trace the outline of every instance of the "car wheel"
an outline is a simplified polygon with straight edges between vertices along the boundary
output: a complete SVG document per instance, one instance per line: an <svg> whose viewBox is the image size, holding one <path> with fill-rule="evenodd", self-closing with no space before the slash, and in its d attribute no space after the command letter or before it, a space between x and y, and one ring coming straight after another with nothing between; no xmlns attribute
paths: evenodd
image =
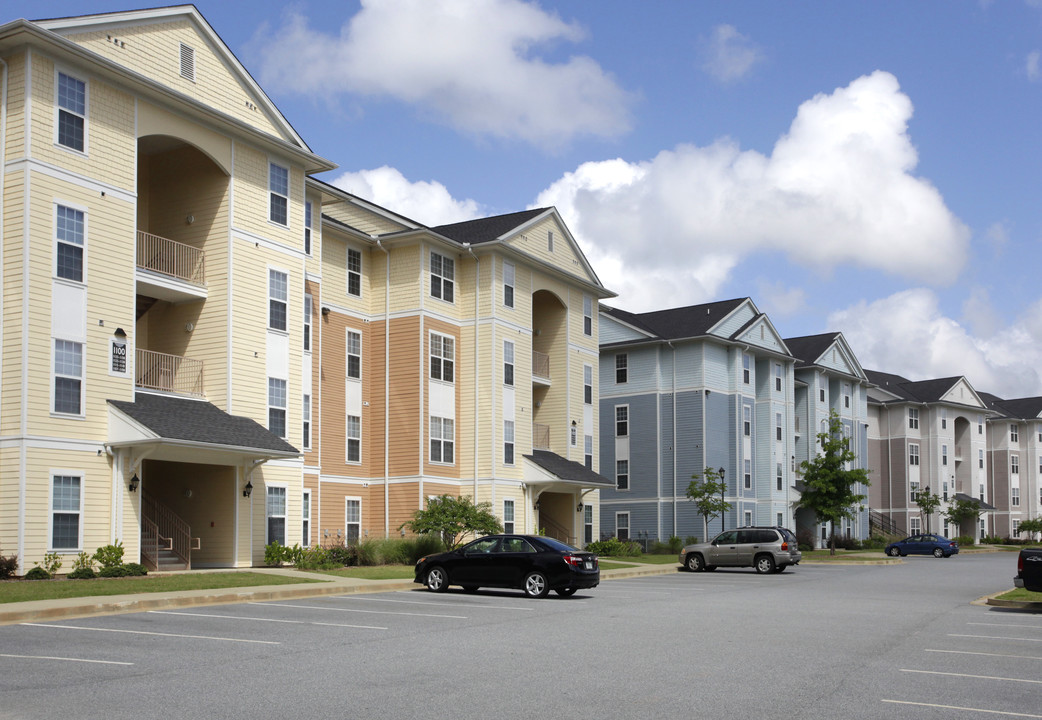
<svg viewBox="0 0 1042 720"><path fill-rule="evenodd" d="M934 557L938 558L942 558L944 555L943 549L939 548L934 548L933 553Z"/></svg>
<svg viewBox="0 0 1042 720"><path fill-rule="evenodd" d="M698 553L691 553L686 557L685 566L690 572L698 572L703 571L706 567L704 559L702 555Z"/></svg>
<svg viewBox="0 0 1042 720"><path fill-rule="evenodd" d="M888 554L892 557L897 557L901 554L899 548L895 547L891 547L888 551Z"/></svg>
<svg viewBox="0 0 1042 720"><path fill-rule="evenodd" d="M474 593L478 591L479 587L477 586L469 585L465 585L467 586L463 586L463 588L464 592L469 593Z"/></svg>
<svg viewBox="0 0 1042 720"><path fill-rule="evenodd" d="M433 592L445 592L448 588L448 577L446 571L441 566L436 566L428 570L425 584L428 589Z"/></svg>
<svg viewBox="0 0 1042 720"><path fill-rule="evenodd" d="M577 592L577 588L572 588L560 588L555 591L559 596L566 597L570 597Z"/></svg>
<svg viewBox="0 0 1042 720"><path fill-rule="evenodd" d="M528 574L524 581L524 591L527 596L533 598L543 598L548 594L549 588L545 575L541 572L536 571Z"/></svg>
<svg viewBox="0 0 1042 720"><path fill-rule="evenodd" d="M757 572L763 574L775 572L775 563L773 557L766 554L762 554L756 557L754 565Z"/></svg>

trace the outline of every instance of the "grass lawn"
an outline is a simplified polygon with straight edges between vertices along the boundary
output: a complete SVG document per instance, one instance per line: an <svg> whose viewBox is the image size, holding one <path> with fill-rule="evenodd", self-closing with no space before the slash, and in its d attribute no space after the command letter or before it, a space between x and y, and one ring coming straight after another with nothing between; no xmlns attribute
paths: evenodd
<svg viewBox="0 0 1042 720"><path fill-rule="evenodd" d="M835 556L831 556L828 549L815 549L817 550L802 551L802 559L806 561L825 562L834 562L838 561L849 562L871 562L886 559L887 557L882 550L859 550L853 551L837 549Z"/></svg>
<svg viewBox="0 0 1042 720"><path fill-rule="evenodd" d="M599 568L602 570L606 570L623 569L636 567L636 565L620 562L608 561L601 559L599 562Z"/></svg>
<svg viewBox="0 0 1042 720"><path fill-rule="evenodd" d="M348 567L336 570L322 571L327 574L345 577L375 580L390 579L403 579L412 580L415 574L413 565L385 565L377 566Z"/></svg>
<svg viewBox="0 0 1042 720"><path fill-rule="evenodd" d="M247 572L228 572L224 573L181 574L164 576L148 576L121 578L104 578L84 580L72 580L6 581L0 582L0 603L7 603L67 598L211 589L217 589L316 582L320 581L312 579Z"/></svg>
<svg viewBox="0 0 1042 720"><path fill-rule="evenodd" d="M1022 602L1031 602L1042 603L1042 593L1038 592L1032 592L1021 588L1017 588L1009 592L1003 594L996 597L995 599Z"/></svg>
<svg viewBox="0 0 1042 720"><path fill-rule="evenodd" d="M629 562L647 564L679 564L678 559L678 554L644 554L639 556L613 557L609 560L614 561ZM601 564L603 567L605 558L601 557Z"/></svg>

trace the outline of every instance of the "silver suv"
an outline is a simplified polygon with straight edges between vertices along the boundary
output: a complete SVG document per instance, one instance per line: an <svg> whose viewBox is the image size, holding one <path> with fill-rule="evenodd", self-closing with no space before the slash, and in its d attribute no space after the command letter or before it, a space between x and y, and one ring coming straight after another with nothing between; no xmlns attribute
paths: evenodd
<svg viewBox="0 0 1042 720"><path fill-rule="evenodd" d="M795 535L787 528L775 527L748 527L722 532L710 542L689 545L683 548L679 557L680 563L688 570L694 572L714 570L718 567L754 567L758 573L782 572L787 566L798 564L802 557Z"/></svg>

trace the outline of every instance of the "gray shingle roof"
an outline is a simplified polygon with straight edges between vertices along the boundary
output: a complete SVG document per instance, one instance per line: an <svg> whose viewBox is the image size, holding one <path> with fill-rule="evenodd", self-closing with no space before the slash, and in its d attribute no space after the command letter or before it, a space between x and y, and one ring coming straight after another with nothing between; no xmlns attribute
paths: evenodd
<svg viewBox="0 0 1042 720"><path fill-rule="evenodd" d="M435 232L460 243L478 244L492 241L508 233L536 217L546 212L552 208L540 208L484 218L443 225L431 228Z"/></svg>
<svg viewBox="0 0 1042 720"><path fill-rule="evenodd" d="M989 396L989 405L993 405L1011 417L1019 419L1034 419L1039 417L1042 412L1042 397L1034 397L1005 400L993 396Z"/></svg>
<svg viewBox="0 0 1042 720"><path fill-rule="evenodd" d="M533 450L532 455L524 455L526 459L530 460L543 469L560 478L581 483L585 485L601 487L614 487L615 483L601 475L586 468L583 464L568 460L554 453L544 450Z"/></svg>
<svg viewBox="0 0 1042 720"><path fill-rule="evenodd" d="M784 342L797 361L797 366L816 364L818 360L839 336L838 331L816 335L791 338L785 338Z"/></svg>
<svg viewBox="0 0 1042 720"><path fill-rule="evenodd" d="M748 297L643 313L632 313L602 304L601 308L604 313L621 321L639 328L662 339L674 339L698 337L703 336L737 307L748 300Z"/></svg>
<svg viewBox="0 0 1042 720"><path fill-rule="evenodd" d="M220 447L247 448L283 454L300 455L299 451L252 419L228 414L209 402L143 393L138 393L134 402L108 400L110 404L161 438L191 442Z"/></svg>
<svg viewBox="0 0 1042 720"><path fill-rule="evenodd" d="M885 390L897 395L903 400L915 402L939 402L952 387L963 378L959 376L919 381L912 381L898 375L865 369L865 372L870 382Z"/></svg>

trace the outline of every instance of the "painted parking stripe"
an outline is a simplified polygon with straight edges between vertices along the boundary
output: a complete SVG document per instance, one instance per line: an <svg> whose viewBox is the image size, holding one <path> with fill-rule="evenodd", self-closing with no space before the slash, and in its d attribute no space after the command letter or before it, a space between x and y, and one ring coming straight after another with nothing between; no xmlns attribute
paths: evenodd
<svg viewBox="0 0 1042 720"><path fill-rule="evenodd" d="M0 657L20 659L61 661L87 663L117 665L126 666L135 665L131 662L126 662L64 657L4 654L0 653Z"/></svg>
<svg viewBox="0 0 1042 720"><path fill-rule="evenodd" d="M1014 659L1037 660L1042 661L1042 657L1038 656L1025 656L1006 654L992 653L969 651L950 650L938 649L923 649L926 652L972 655L977 656L996 657L1001 658Z"/></svg>
<svg viewBox="0 0 1042 720"><path fill-rule="evenodd" d="M346 624L324 623L319 623L304 621L281 619L266 618L247 616L238 616L211 614L166 611L148 611L152 614L157 614L235 620L293 624L301 624L351 628L360 629L387 630L387 627L370 626Z"/></svg>
<svg viewBox="0 0 1042 720"><path fill-rule="evenodd" d="M949 637L984 639L1007 640L1031 642L1042 642L1042 638L1026 638L1002 636L988 636L964 634L948 634Z"/></svg>
<svg viewBox="0 0 1042 720"><path fill-rule="evenodd" d="M974 679L1001 680L1001 681L1018 682L1034 684L1042 684L1042 680L1023 679L1007 677L975 675L971 674L958 673L934 671L917 669L900 669L901 672L936 675Z"/></svg>
<svg viewBox="0 0 1042 720"><path fill-rule="evenodd" d="M119 633L177 638L210 640L258 644L279 645L281 642L248 639L167 633L129 630L125 629L103 628L49 624L31 623L22 623L23 626L89 631Z"/></svg>
<svg viewBox="0 0 1042 720"><path fill-rule="evenodd" d="M461 607L460 603L434 601L426 600L396 600L383 598L379 598L351 596L336 596L335 599L340 600L352 600L370 602L377 602L407 604L438 606ZM488 604L478 604L466 603L465 608L472 608L521 611L532 611L536 608L531 607L509 606L500 606ZM397 591L403 593L408 594L415 591Z"/></svg>
<svg viewBox="0 0 1042 720"><path fill-rule="evenodd" d="M967 625L980 626L1000 627L1019 628L1025 628L1029 629L1042 630L1042 625L1028 624L997 623L973 622L968 622Z"/></svg>
<svg viewBox="0 0 1042 720"><path fill-rule="evenodd" d="M308 609L328 611L390 615L407 616L465 620L470 618L465 616L445 615L421 613L396 612L332 607L324 606L314 606L287 604L264 602L255 602L250 604L262 605L270 607L283 607L301 609Z"/></svg>
<svg viewBox="0 0 1042 720"><path fill-rule="evenodd" d="M1013 717L1042 719L1042 715L993 710L981 708L977 708L918 702L904 701L889 699L881 699L881 702L895 704L932 708L963 711L997 715Z"/></svg>

